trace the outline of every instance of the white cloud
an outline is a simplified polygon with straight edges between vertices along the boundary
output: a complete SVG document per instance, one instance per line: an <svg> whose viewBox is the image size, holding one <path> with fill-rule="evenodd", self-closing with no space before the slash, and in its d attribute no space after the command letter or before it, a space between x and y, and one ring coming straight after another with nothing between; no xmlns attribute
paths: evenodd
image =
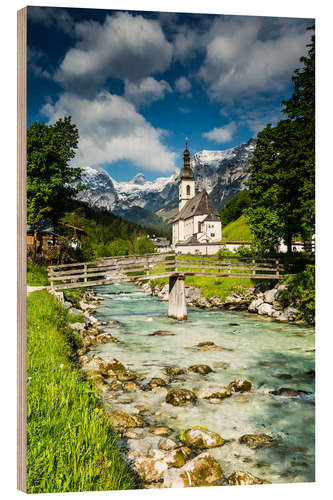
<svg viewBox="0 0 333 500"><path fill-rule="evenodd" d="M306 45L310 35L305 30L304 24L294 23L288 23L288 31L283 23L275 23L274 38L269 38L269 31L265 19L255 18L238 18L230 19L218 20L212 26L207 38L206 57L198 74L207 85L209 95L212 99L222 102L230 102L235 98L249 96L262 92L280 91L290 83L292 74L296 68L300 66L299 58L306 53Z"/></svg>
<svg viewBox="0 0 333 500"><path fill-rule="evenodd" d="M172 91L169 83L164 80L158 81L152 77L147 77L138 83L132 82L128 80L125 81L125 90L124 94L126 99L131 102L132 102L138 106L148 105L154 101L159 100L164 98L166 93Z"/></svg>
<svg viewBox="0 0 333 500"><path fill-rule="evenodd" d="M190 90L191 88L191 84L187 77L181 76L183 77L178 78L175 82L176 91L180 93L188 93Z"/></svg>
<svg viewBox="0 0 333 500"><path fill-rule="evenodd" d="M133 15L125 12L121 12L111 16L107 16L103 25L94 21L78 23L75 27L75 34L79 40L74 47L67 52L55 76L58 81L69 86L77 92L96 88L96 85L101 85L110 77L137 82L152 74L165 71L171 62L173 50L172 44L166 39L158 21L144 18L140 15Z"/></svg>
<svg viewBox="0 0 333 500"><path fill-rule="evenodd" d="M236 123L232 122L224 127L219 128L215 128L210 131L203 133L202 136L208 139L217 143L224 143L229 142L232 138L233 134L237 128Z"/></svg>
<svg viewBox="0 0 333 500"><path fill-rule="evenodd" d="M111 163L121 160L129 160L135 165L151 171L167 172L174 170L176 154L168 150L162 143L163 131L152 127L141 114L136 111L133 105L120 96L113 95L103 90L93 100L67 92L63 94L55 104L46 103L41 112L48 117L50 123L71 114L73 122L78 126L80 138L79 143L79 149L75 159L75 165L101 165L105 163Z"/></svg>

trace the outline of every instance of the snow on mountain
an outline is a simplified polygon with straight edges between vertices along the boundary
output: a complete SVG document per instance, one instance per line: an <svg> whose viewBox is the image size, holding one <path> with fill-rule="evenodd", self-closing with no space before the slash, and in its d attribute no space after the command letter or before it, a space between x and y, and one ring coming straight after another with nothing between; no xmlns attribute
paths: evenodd
<svg viewBox="0 0 333 500"><path fill-rule="evenodd" d="M84 184L88 186L88 190L81 193L78 199L109 210L125 210L137 206L154 212L163 208L168 205L177 203L178 195L179 169L175 171L170 177L161 177L149 182L142 173L137 174L133 179L127 182L119 182L112 178L105 170L98 168L84 167L82 179ZM205 150L195 153L191 159L191 164L196 182L197 192L206 189L219 209L223 207L227 201L240 191L246 189L245 183L249 177L247 170L249 165L249 159L252 157L256 142L253 138L248 143L223 151L213 151Z"/></svg>

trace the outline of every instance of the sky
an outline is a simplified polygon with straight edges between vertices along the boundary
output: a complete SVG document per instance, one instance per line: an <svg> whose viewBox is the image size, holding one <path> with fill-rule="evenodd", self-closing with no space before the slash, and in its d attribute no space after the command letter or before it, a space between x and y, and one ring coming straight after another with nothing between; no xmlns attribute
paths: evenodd
<svg viewBox="0 0 333 500"><path fill-rule="evenodd" d="M192 154L201 150L224 150L248 141L269 123L274 124L283 117L281 113L281 101L290 97L293 87L291 78L296 68L302 68L300 57L306 55L311 33L306 29L315 23L309 19L187 14L90 9L41 7L28 7L28 126L36 120L51 124L69 114L79 130L79 147L73 163L77 166L104 167L117 181L127 181L141 171L148 180L171 175L176 168L181 168L185 137L189 137L189 148Z"/></svg>

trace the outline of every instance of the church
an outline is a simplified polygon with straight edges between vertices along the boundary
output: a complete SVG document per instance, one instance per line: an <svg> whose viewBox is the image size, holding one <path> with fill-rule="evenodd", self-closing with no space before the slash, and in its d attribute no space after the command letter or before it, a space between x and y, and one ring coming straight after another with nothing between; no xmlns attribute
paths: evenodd
<svg viewBox="0 0 333 500"><path fill-rule="evenodd" d="M190 153L186 145L183 155L184 161L183 167L180 172L179 195L179 212L173 221L172 234L172 245L176 253L207 254L215 254L221 248L222 231L220 215L213 202L205 189L196 195L194 175L190 165Z"/></svg>

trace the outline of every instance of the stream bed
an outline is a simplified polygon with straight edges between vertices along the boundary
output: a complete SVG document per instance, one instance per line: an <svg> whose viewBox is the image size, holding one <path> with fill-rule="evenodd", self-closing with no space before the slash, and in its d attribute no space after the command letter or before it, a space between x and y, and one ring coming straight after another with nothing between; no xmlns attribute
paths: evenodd
<svg viewBox="0 0 333 500"><path fill-rule="evenodd" d="M95 315L100 322L114 320L116 324L105 329L118 339L117 343L102 344L93 347L90 355L97 355L106 360L116 358L129 369L149 381L153 377L166 377L165 368L169 366L177 366L185 369L196 364L207 364L213 371L205 375L187 373L173 378L168 386L146 391L139 390L114 392L110 403L113 409L120 409L130 413L145 412L150 425L171 427L175 436L187 428L200 425L218 433L225 439L225 446L207 450L220 464L224 473L228 475L237 470L245 470L262 479L274 483L315 481L314 447L315 443L314 370L315 366L314 329L310 327L281 323L247 313L213 310L188 309L188 319L185 323L167 318L167 302L147 294L132 284L124 283L119 285L108 285L95 288L95 293L104 299L98 307ZM200 399L194 406L179 407L173 406L165 401L168 390L175 388L184 388L196 391L208 385L227 385L235 379L246 379L252 382L252 391L243 393L234 393L231 397L221 400ZM253 449L238 442L241 435L265 433L277 440L278 445L269 448ZM308 393L295 397L274 396L269 392L283 387L304 391ZM201 351L194 348L199 342L211 341L226 350ZM149 335L158 330L168 330L174 336L155 336Z"/></svg>

